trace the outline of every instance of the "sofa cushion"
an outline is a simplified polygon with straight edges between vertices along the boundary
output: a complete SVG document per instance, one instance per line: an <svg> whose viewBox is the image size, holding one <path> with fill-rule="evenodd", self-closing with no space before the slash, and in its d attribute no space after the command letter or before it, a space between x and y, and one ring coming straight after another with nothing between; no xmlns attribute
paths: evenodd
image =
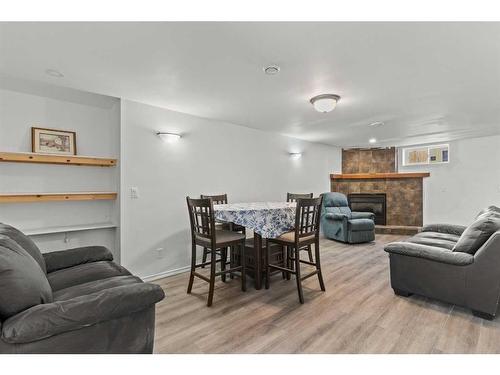
<svg viewBox="0 0 500 375"><path fill-rule="evenodd" d="M96 280L59 290L53 293L53 297L54 301L62 301L85 295L91 294L119 286L136 284L137 283L142 283L142 280L138 277L130 275L131 276L116 276L112 277L102 280Z"/></svg>
<svg viewBox="0 0 500 375"><path fill-rule="evenodd" d="M45 261L39 249L33 241L27 236L23 233L17 229L11 226L6 224L0 223L0 235L4 235L10 238L14 241L21 247L30 255L32 256L35 261L39 264L44 273L47 273L46 268Z"/></svg>
<svg viewBox="0 0 500 375"><path fill-rule="evenodd" d="M45 274L39 265L28 252L12 239L4 235L0 235L0 319L3 320L28 308L39 304L52 302L52 291Z"/></svg>
<svg viewBox="0 0 500 375"><path fill-rule="evenodd" d="M456 243L460 237L459 235L447 233L431 232L421 232L417 234L413 237L422 238L434 239L445 240L450 241Z"/></svg>
<svg viewBox="0 0 500 375"><path fill-rule="evenodd" d="M374 221L370 219L352 219L348 221L350 226L351 231L355 232L356 231L370 231L374 230Z"/></svg>
<svg viewBox="0 0 500 375"><path fill-rule="evenodd" d="M493 233L500 230L500 216L494 212L488 211L479 216L463 233L454 247L453 251L468 253L474 255L480 247L486 242Z"/></svg>
<svg viewBox="0 0 500 375"><path fill-rule="evenodd" d="M50 284L54 292L77 285L97 280L101 280L116 276L130 275L130 273L124 268L110 261L98 261L100 262L86 263L73 267L67 268L52 272L47 275Z"/></svg>
<svg viewBox="0 0 500 375"><path fill-rule="evenodd" d="M456 244L458 242L445 239L423 237L425 236L414 235L416 236L411 237L405 241L403 242L408 242L418 244L426 245L434 247L437 247L449 250L451 251Z"/></svg>
<svg viewBox="0 0 500 375"><path fill-rule="evenodd" d="M496 216L500 216L500 208L492 205L482 210L477 214L476 219L485 214L492 214Z"/></svg>

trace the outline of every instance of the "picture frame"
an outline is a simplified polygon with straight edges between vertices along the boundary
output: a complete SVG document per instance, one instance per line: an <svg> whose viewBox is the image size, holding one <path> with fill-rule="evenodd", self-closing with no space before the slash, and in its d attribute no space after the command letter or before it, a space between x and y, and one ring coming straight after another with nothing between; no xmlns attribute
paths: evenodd
<svg viewBox="0 0 500 375"><path fill-rule="evenodd" d="M31 135L32 137L32 152L37 153L64 155L77 155L76 140L76 132L58 129L32 127Z"/></svg>

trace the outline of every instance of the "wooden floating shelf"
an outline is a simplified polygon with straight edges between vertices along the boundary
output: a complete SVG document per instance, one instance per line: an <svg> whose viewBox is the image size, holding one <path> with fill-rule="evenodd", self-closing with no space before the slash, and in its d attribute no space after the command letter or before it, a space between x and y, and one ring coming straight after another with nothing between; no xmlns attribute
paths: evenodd
<svg viewBox="0 0 500 375"><path fill-rule="evenodd" d="M117 225L108 221L103 223L87 224L80 225L66 226L52 227L33 229L25 229L21 231L28 236L33 236L50 234L65 233L83 231L103 229L112 229L117 227Z"/></svg>
<svg viewBox="0 0 500 375"><path fill-rule="evenodd" d="M33 153L0 152L0 162L36 163L45 164L60 164L82 166L92 166L111 167L117 165L117 160L115 159L86 156L62 155L54 155Z"/></svg>
<svg viewBox="0 0 500 375"><path fill-rule="evenodd" d="M422 178L429 177L430 173L425 172L423 173L370 173L348 174L331 174L330 176L332 180L345 179L350 179L348 180L357 179L391 179L414 178Z"/></svg>
<svg viewBox="0 0 500 375"><path fill-rule="evenodd" d="M76 193L22 193L0 194L0 203L12 203L35 202L64 201L82 201L105 200L114 200L118 197L116 192L80 192Z"/></svg>

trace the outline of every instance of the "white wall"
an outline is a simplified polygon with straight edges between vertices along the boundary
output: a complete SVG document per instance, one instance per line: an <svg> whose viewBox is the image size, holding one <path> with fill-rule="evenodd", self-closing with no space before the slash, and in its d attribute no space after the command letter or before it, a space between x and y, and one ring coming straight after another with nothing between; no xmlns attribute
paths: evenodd
<svg viewBox="0 0 500 375"><path fill-rule="evenodd" d="M118 99L32 82L0 76L0 151L31 152L31 135L30 131L32 126L73 130L77 133L77 154L107 157L119 157L119 149L120 103ZM117 191L119 182L119 168L86 167L55 165L13 163L0 163L0 193L25 192ZM118 222L118 213L119 203L111 201L97 201L95 202L81 202L13 203L0 205L0 222L4 222L23 229L33 229L114 221ZM92 244L101 244L110 247L119 261L119 251L115 229L105 229L96 231L68 233L69 242L63 242L65 234L44 235L33 238L43 251L49 251Z"/></svg>
<svg viewBox="0 0 500 375"><path fill-rule="evenodd" d="M424 179L424 224L440 222L466 225L472 221L477 213L484 207L491 205L500 206L500 135L486 137L466 139L450 142L450 163L407 167L402 166L400 150L399 172L430 171L430 177Z"/></svg>
<svg viewBox="0 0 500 375"><path fill-rule="evenodd" d="M189 222L185 199L187 195L197 197L202 193L227 193L230 202L261 201L284 201L287 192L313 192L317 194L330 190L329 173L340 171L341 152L339 148L305 142L271 133L200 118L134 102L122 100L121 159L121 177L122 195L121 202L122 264L133 272L143 277L172 272L187 266L190 260L190 243ZM182 139L174 144L166 144L155 135L156 131L182 133ZM130 187L139 187L139 199L131 199L129 192ZM291 160L288 152L304 152L300 160ZM162 253L157 253L156 248L164 248Z"/></svg>

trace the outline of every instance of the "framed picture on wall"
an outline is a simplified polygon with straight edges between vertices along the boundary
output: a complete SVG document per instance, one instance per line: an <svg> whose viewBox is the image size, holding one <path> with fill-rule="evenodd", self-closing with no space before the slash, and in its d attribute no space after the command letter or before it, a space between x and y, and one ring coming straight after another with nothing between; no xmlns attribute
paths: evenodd
<svg viewBox="0 0 500 375"><path fill-rule="evenodd" d="M32 152L65 155L76 155L76 133L72 131L67 131L55 129L51 129L32 127Z"/></svg>

